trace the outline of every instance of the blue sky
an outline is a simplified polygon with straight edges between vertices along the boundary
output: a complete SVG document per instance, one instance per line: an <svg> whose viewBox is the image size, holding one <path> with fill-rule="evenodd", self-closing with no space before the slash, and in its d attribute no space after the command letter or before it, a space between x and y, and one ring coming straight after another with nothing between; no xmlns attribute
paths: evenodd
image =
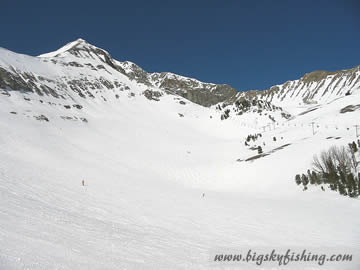
<svg viewBox="0 0 360 270"><path fill-rule="evenodd" d="M304 1L214 1L210 0L146 1L74 1L16 1L1 0L1 31L0 46L16 52L35 55L55 50L69 42L81 37L89 42L110 52L114 58L121 61L131 60L149 72L168 71L196 78L203 81L228 84L239 90L262 89L300 77L304 74L316 70L336 70L350 68L360 64L360 1L353 0L337 1L328 0Z"/></svg>

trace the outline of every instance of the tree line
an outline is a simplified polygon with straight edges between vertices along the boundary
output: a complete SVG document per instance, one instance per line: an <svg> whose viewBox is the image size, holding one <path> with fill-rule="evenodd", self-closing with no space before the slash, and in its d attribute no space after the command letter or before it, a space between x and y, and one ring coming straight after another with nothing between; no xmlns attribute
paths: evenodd
<svg viewBox="0 0 360 270"><path fill-rule="evenodd" d="M337 192L342 195L352 197L358 197L360 193L360 174L357 168L360 162L358 160L360 144L360 140L358 140L356 144L355 142L350 143L346 146L334 146L327 150L322 152L319 156L315 155L312 164L312 170L308 169L306 173L295 175L295 181L297 185L302 185L304 190L308 190L308 185L321 185L321 188L324 192L325 190L323 185L327 185L332 190Z"/></svg>

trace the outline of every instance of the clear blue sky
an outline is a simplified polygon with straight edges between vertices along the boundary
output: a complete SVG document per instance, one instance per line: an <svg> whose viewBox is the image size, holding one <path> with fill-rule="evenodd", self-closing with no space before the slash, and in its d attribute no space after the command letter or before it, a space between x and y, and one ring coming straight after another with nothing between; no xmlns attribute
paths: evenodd
<svg viewBox="0 0 360 270"><path fill-rule="evenodd" d="M240 1L185 0L171 1L130 0L124 1L67 1L16 1L1 0L1 25L0 46L16 52L34 55L56 50L63 45L80 37L99 47L108 50L114 58L121 61L131 60L149 72L168 71L196 78L203 81L228 84L240 90L255 89L265 89L273 85L301 77L305 73L315 70L334 70L350 68L360 64L360 1L353 0L337 1L328 0L298 1Z"/></svg>

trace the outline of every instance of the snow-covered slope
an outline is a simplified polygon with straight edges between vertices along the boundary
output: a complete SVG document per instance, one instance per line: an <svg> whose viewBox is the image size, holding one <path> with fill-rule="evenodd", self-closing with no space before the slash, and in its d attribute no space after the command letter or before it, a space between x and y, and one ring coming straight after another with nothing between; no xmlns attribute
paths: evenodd
<svg viewBox="0 0 360 270"><path fill-rule="evenodd" d="M332 102L339 99L349 100L349 104L356 103L360 98L360 67L358 66L351 69L333 72L319 71L312 72L297 80L285 82L287 83L274 86L267 90L261 91L256 90L241 92L225 101L220 104L223 111L229 110L228 115L234 117L249 119L248 114L250 113L254 119L250 122L262 122L263 126L281 123L292 117L315 108L323 107ZM268 115L271 120L264 121L264 119L257 121L264 114ZM248 112L245 117L240 116L245 112ZM345 98L348 96L352 98Z"/></svg>
<svg viewBox="0 0 360 270"><path fill-rule="evenodd" d="M360 100L356 89L350 89L352 94L316 104L289 105L291 116L280 106L258 97L256 102L250 104L232 99L207 107L192 102L173 91L161 87L162 80L146 76L141 82L139 72L131 75L136 68L132 63L115 61L106 51L79 40L53 53L32 57L16 54L4 49L0 49L0 269L208 269L225 266L213 262L213 254L246 253L248 249L256 250L291 249L296 252L306 251L330 254L334 252L354 253L354 261L337 263L325 262L324 269L357 269L360 246L360 231L359 200L342 196L328 189L324 192L318 187L311 187L305 192L294 183L295 174L305 171L311 166L312 156L333 145L344 145L356 139L354 126L360 119ZM261 132L262 137L248 146L244 144L246 136ZM259 269L255 262L232 265L242 269ZM237 106L226 120L220 120L227 106ZM266 156L255 158L257 145L261 145ZM288 269L304 269L304 264L294 263L287 266ZM185 84L192 79L175 77ZM262 267L278 266L264 263ZM315 135L310 125L314 121ZM315 263L309 265L315 268L321 267Z"/></svg>
<svg viewBox="0 0 360 270"><path fill-rule="evenodd" d="M288 81L284 84L276 85L265 91L251 91L239 94L238 97L249 95L256 95L260 98L273 103L276 105L288 106L302 104L323 104L346 95L356 94L360 94L360 65L351 69L332 72L322 71L316 71L306 74L300 79L292 81Z"/></svg>

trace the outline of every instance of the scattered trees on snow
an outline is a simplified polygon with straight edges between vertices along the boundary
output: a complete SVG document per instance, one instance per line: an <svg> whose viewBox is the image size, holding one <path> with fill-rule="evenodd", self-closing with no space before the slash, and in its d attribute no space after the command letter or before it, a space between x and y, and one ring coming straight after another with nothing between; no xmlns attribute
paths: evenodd
<svg viewBox="0 0 360 270"><path fill-rule="evenodd" d="M260 133L256 133L258 134L251 134L246 137L246 142L250 142L251 140L255 142L259 137L262 137L262 134Z"/></svg>
<svg viewBox="0 0 360 270"><path fill-rule="evenodd" d="M358 197L360 192L360 174L357 173L357 167L359 163L355 154L358 150L354 141L347 148L343 146L342 147L334 146L328 150L322 152L319 156L315 155L313 159L313 170L308 170L306 174L297 174L295 177L295 181L297 185L303 184L304 190L306 190L309 183L312 185L328 185L330 189L338 192L342 195L352 197Z"/></svg>
<svg viewBox="0 0 360 270"><path fill-rule="evenodd" d="M227 119L230 115L230 110L228 109L227 108L221 116L221 120L223 120Z"/></svg>

